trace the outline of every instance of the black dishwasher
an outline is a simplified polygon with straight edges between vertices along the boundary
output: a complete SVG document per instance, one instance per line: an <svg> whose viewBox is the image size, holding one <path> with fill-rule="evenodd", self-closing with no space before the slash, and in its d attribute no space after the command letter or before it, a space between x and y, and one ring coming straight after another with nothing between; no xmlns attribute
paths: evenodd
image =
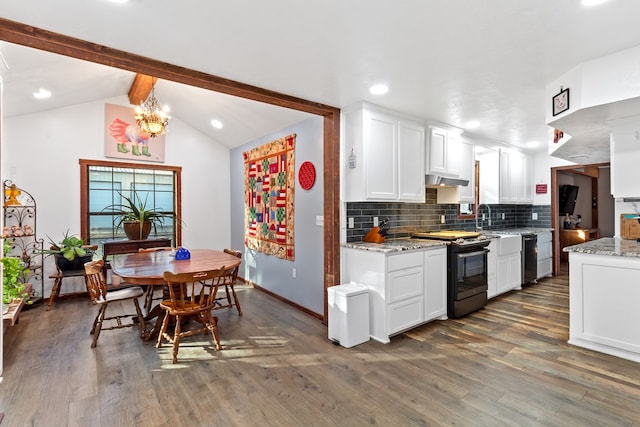
<svg viewBox="0 0 640 427"><path fill-rule="evenodd" d="M522 237L522 284L536 283L537 277L537 234L523 234Z"/></svg>

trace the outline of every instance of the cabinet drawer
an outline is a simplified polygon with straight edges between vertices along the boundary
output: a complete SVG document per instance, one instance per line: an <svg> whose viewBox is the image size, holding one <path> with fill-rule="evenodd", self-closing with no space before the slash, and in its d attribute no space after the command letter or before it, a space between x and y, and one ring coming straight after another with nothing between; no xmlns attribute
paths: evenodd
<svg viewBox="0 0 640 427"><path fill-rule="evenodd" d="M389 285L388 294L389 298L388 302L392 303L413 297L418 297L422 296L424 287L423 282L423 268L420 266L401 270L389 273Z"/></svg>
<svg viewBox="0 0 640 427"><path fill-rule="evenodd" d="M418 297L388 305L388 330L390 335L396 333L400 332L420 324L424 322L424 307L422 297Z"/></svg>
<svg viewBox="0 0 640 427"><path fill-rule="evenodd" d="M398 255L393 255L388 257L387 262L387 269L389 272L412 267L418 267L423 265L423 252L411 252Z"/></svg>
<svg viewBox="0 0 640 427"><path fill-rule="evenodd" d="M546 232L542 233L538 233L537 236L537 240L538 244L543 243L550 243L552 240L552 233L550 232Z"/></svg>
<svg viewBox="0 0 640 427"><path fill-rule="evenodd" d="M545 242L547 243L538 244L538 259L548 259L552 258L552 246L551 242Z"/></svg>

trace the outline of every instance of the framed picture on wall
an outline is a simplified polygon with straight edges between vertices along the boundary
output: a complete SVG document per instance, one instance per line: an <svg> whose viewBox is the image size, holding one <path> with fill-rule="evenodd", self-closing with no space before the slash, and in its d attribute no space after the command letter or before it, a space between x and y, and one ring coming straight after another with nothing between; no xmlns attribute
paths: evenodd
<svg viewBox="0 0 640 427"><path fill-rule="evenodd" d="M561 91L556 95L552 99L553 117L569 109L569 88L563 90L561 87Z"/></svg>
<svg viewBox="0 0 640 427"><path fill-rule="evenodd" d="M105 104L105 126L104 130L105 146L105 157L110 157L134 161L165 162L165 135L163 134L152 138L150 135L140 130L135 120L135 109L131 107L109 104Z"/></svg>

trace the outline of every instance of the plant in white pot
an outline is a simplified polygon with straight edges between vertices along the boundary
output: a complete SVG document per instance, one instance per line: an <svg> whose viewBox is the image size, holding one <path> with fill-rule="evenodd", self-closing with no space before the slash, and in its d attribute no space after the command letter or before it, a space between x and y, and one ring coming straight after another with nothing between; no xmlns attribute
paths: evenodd
<svg viewBox="0 0 640 427"><path fill-rule="evenodd" d="M147 208L148 193L144 200L134 191L131 198L119 193L126 203L115 204L105 207L102 211L111 212L116 216L115 224L116 230L122 228L126 236L131 240L144 240L148 238L152 228L156 230L158 225L163 225L166 219L171 219L178 222L177 216L171 212L166 212L156 208Z"/></svg>

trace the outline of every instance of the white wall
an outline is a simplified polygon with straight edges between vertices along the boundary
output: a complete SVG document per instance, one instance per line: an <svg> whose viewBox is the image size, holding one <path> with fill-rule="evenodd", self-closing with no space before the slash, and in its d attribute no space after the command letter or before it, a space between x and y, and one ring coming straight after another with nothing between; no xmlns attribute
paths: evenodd
<svg viewBox="0 0 640 427"><path fill-rule="evenodd" d="M104 135L105 103L129 105L127 97L123 96L111 99L47 111L41 113L3 119L3 131L1 161L2 179L10 179L33 195L37 204L37 235L47 241L47 235L57 241L67 229L73 234L80 234L80 177L79 159L123 161L104 157ZM229 149L183 123L179 118L173 117L170 122L166 139L166 153L164 165L182 166L182 208L184 224L182 244L187 248L208 248L221 249L230 245L230 182ZM52 258L47 258L45 265L45 296L49 295L52 282L48 277L55 269ZM84 282L65 279L63 292L84 290ZM158 163L140 162L152 166Z"/></svg>
<svg viewBox="0 0 640 427"><path fill-rule="evenodd" d="M240 276L284 298L320 315L324 314L324 227L316 225L316 216L323 216L323 118L314 117L231 150L231 232L232 248L244 249L243 264ZM244 167L243 152L292 133L296 133L295 165L296 175L294 225L295 261L289 261L248 249L244 245ZM308 191L301 188L298 182L298 170L303 161L312 161L316 170L316 180L314 186ZM296 279L291 273L296 268Z"/></svg>

